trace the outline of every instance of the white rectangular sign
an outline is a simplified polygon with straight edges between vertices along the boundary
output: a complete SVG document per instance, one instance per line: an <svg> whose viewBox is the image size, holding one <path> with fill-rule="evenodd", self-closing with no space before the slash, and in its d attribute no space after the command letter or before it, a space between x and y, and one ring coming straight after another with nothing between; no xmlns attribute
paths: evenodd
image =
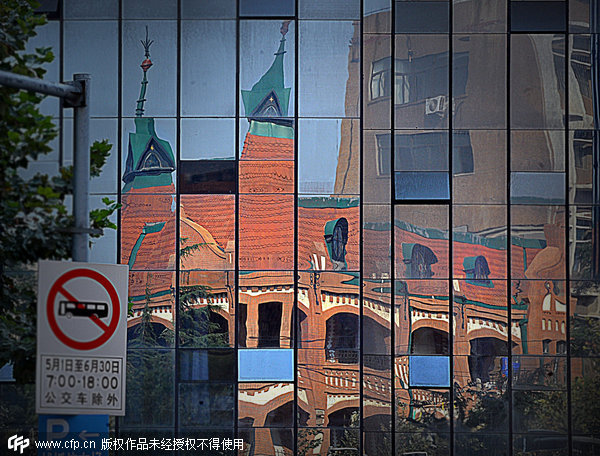
<svg viewBox="0 0 600 456"><path fill-rule="evenodd" d="M128 287L128 266L54 261L40 261L38 271L37 354L36 387L36 413L41 414L105 414L121 416L125 415L125 383Z"/></svg>

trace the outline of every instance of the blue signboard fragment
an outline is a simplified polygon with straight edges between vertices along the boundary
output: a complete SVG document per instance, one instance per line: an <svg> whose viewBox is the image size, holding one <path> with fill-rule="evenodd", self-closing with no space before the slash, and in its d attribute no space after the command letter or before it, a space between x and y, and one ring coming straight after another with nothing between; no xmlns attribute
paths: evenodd
<svg viewBox="0 0 600 456"><path fill-rule="evenodd" d="M449 356L409 356L409 383L411 387L450 387Z"/></svg>
<svg viewBox="0 0 600 456"><path fill-rule="evenodd" d="M292 349L248 349L248 350L238 350L238 381L294 381L294 358Z"/></svg>
<svg viewBox="0 0 600 456"><path fill-rule="evenodd" d="M108 450L102 450L102 439L108 438L109 428L109 415L39 415L38 456L108 456ZM47 448L40 448L41 444L45 444Z"/></svg>

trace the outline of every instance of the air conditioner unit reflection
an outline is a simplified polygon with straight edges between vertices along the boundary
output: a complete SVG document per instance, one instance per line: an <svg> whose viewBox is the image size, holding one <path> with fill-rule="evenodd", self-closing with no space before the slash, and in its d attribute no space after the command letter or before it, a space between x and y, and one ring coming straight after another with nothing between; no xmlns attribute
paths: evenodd
<svg viewBox="0 0 600 456"><path fill-rule="evenodd" d="M425 115L438 114L442 115L446 111L448 103L447 97L443 95L434 97L426 98L425 105Z"/></svg>

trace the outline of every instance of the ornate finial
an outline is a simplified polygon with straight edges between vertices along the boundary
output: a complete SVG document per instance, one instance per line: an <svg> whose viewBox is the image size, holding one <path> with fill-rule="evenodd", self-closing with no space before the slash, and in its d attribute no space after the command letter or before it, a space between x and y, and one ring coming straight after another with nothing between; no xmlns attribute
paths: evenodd
<svg viewBox="0 0 600 456"><path fill-rule="evenodd" d="M151 45L154 41L148 39L148 26L146 26L146 36L145 40L140 41L144 48L145 54L145 59L140 65L143 71L143 79L141 83L141 87L139 99L137 100L136 115L137 117L141 117L143 115L146 89L148 83L146 73L152 65L150 58L150 54L149 50Z"/></svg>
<svg viewBox="0 0 600 456"><path fill-rule="evenodd" d="M286 34L287 34L289 25L291 21L292 20L286 20L282 22L282 25L280 29L280 32L284 38Z"/></svg>
<svg viewBox="0 0 600 456"><path fill-rule="evenodd" d="M149 49L151 45L155 41L151 40L149 42L148 35L148 26L145 27L146 31L146 36L145 41L142 41L141 39L141 44L143 45L145 52L145 57L148 59L150 55L149 50Z"/></svg>

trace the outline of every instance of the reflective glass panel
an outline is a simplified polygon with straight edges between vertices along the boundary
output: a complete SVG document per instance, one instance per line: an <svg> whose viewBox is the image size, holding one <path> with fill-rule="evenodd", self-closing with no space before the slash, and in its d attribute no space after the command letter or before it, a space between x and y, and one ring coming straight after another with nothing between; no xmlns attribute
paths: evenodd
<svg viewBox="0 0 600 456"><path fill-rule="evenodd" d="M565 174L559 173L512 172L510 182L511 200L511 204L563 204L565 199Z"/></svg>
<svg viewBox="0 0 600 456"><path fill-rule="evenodd" d="M395 172L395 187L396 185L395 196L396 200L418 200L441 199L450 199L449 180L449 174L446 172Z"/></svg>
<svg viewBox="0 0 600 456"><path fill-rule="evenodd" d="M182 19L199 19L206 18L219 19L224 18L235 19L236 15L236 0L204 0L200 2L196 0L181 0L181 15Z"/></svg>
<svg viewBox="0 0 600 456"><path fill-rule="evenodd" d="M569 202L577 204L600 204L600 199L598 192L594 192L594 188L598 188L598 173L593 171L597 166L600 155L600 135L598 131L586 130L569 131L569 161L574 164L574 168L569 169L571 173L569 177L570 183L569 189L570 198Z"/></svg>
<svg viewBox="0 0 600 456"><path fill-rule="evenodd" d="M294 116L294 98L295 22L289 20L283 21L248 21L240 21L240 60L239 64L240 76L240 113L248 117L281 117Z"/></svg>
<svg viewBox="0 0 600 456"><path fill-rule="evenodd" d="M590 24L590 18L592 11L593 0L569 0L568 8L569 14L569 32L574 33L598 33L600 24Z"/></svg>
<svg viewBox="0 0 600 456"><path fill-rule="evenodd" d="M598 128L598 123L594 121L594 116L598 109L598 90L597 83L594 85L594 70L596 71L598 56L598 39L597 35L569 35L569 69L576 79L569 86L569 126L572 128Z"/></svg>
<svg viewBox="0 0 600 456"><path fill-rule="evenodd" d="M505 32L507 25L507 4L509 0L478 0L477 7L473 7L473 3L456 0L453 0L453 31L456 33L492 33Z"/></svg>
<svg viewBox="0 0 600 456"><path fill-rule="evenodd" d="M349 456L359 456L359 443L360 435L358 429L348 428L319 428L315 429L298 429L298 450L299 454L335 454L337 448L344 448L344 453ZM353 417L358 415L350 415Z"/></svg>
<svg viewBox="0 0 600 456"><path fill-rule="evenodd" d="M236 114L235 109L236 25L234 21L218 21L212 20L200 21L190 21L186 20L181 22L181 116L227 116L231 117ZM199 5L206 2L195 2Z"/></svg>
<svg viewBox="0 0 600 456"><path fill-rule="evenodd" d="M447 171L449 159L448 156L448 133L441 131L415 131L396 131L395 136L395 171Z"/></svg>
<svg viewBox="0 0 600 456"><path fill-rule="evenodd" d="M360 182L359 178L360 166L360 134L359 121L354 119L302 119L299 123L300 132L298 141L299 153L298 163L299 169L299 193L327 195L333 194L340 195L357 195L360 191Z"/></svg>
<svg viewBox="0 0 600 456"><path fill-rule="evenodd" d="M207 159L229 159L233 160L235 157L235 120L230 118L206 119L184 119L181 119L181 145L180 158L184 160Z"/></svg>
<svg viewBox="0 0 600 456"><path fill-rule="evenodd" d="M363 129L385 129L391 127L391 103L394 81L392 77L391 37L384 35L363 35L363 72L365 76L363 83Z"/></svg>
<svg viewBox="0 0 600 456"><path fill-rule="evenodd" d="M365 278L372 279L389 279L391 275L391 225L390 221L391 213L391 207L382 205L363 205L363 249L362 268Z"/></svg>
<svg viewBox="0 0 600 456"><path fill-rule="evenodd" d="M455 278L463 278L473 281L486 281L497 278L501 279L506 278L507 254L506 206L457 206L453 207L453 270Z"/></svg>
<svg viewBox="0 0 600 456"><path fill-rule="evenodd" d="M511 32L532 32L536 31L541 32L554 32L565 31L566 27L566 1L511 1Z"/></svg>
<svg viewBox="0 0 600 456"><path fill-rule="evenodd" d="M320 426L331 428L338 428L359 427L358 415L360 403L359 388L359 375L358 364L345 362L341 358L339 362L326 360L324 350L310 350L300 349L298 353L298 427ZM337 398L332 400L327 398Z"/></svg>
<svg viewBox="0 0 600 456"><path fill-rule="evenodd" d="M66 21L63 30L64 35L63 54L70 57L64 59L63 68L65 77L69 79L73 73L85 73L94 74L93 85L90 101L90 115L94 117L117 116L117 106L118 80L116 68L118 68L118 21ZM137 70L135 80L141 81L141 71ZM65 113L66 116L72 116L72 110L68 109ZM98 71L98 68L113 69L113 71ZM91 36L95 39L85 39ZM141 46L135 46L139 50Z"/></svg>
<svg viewBox="0 0 600 456"><path fill-rule="evenodd" d="M424 452L429 456L448 456L450 453L450 433L420 432L418 433L396 433L396 454L400 454L413 452L414 453Z"/></svg>
<svg viewBox="0 0 600 456"><path fill-rule="evenodd" d="M127 19L139 19L143 18L152 19L177 19L177 4L170 2L165 2L161 0L124 0L122 4L122 9L123 17Z"/></svg>
<svg viewBox="0 0 600 456"><path fill-rule="evenodd" d="M598 419L600 410L597 401L591 399L598 390L600 367L598 358L571 358L571 365L572 378L571 383L571 401L572 423L572 432L575 434L597 434L600 429Z"/></svg>
<svg viewBox="0 0 600 456"><path fill-rule="evenodd" d="M395 270L396 278L423 279L435 278L436 279L447 278L449 273L448 208L444 206L411 206L396 205L395 210L394 231L395 257L396 261Z"/></svg>
<svg viewBox="0 0 600 456"><path fill-rule="evenodd" d="M293 414L294 384L290 383L240 383L238 389L238 425L241 427L283 427L288 428L293 427Z"/></svg>
<svg viewBox="0 0 600 456"><path fill-rule="evenodd" d="M438 388L422 389L409 387L410 371L410 357L396 358L395 372L396 398L396 431L401 432L449 432L449 388Z"/></svg>
<svg viewBox="0 0 600 456"><path fill-rule="evenodd" d="M454 356L454 398L455 420L455 432L495 432L508 433L508 377L504 371L503 357L491 356Z"/></svg>
<svg viewBox="0 0 600 456"><path fill-rule="evenodd" d="M176 119L145 117L136 117L134 118L122 118L122 140L121 167L122 173L121 180L123 184L122 191L123 195L131 193L175 193L176 175L177 129Z"/></svg>
<svg viewBox="0 0 600 456"><path fill-rule="evenodd" d="M196 269L212 270L233 269L235 262L235 197L231 195L180 195L180 227L179 248L181 269L185 270Z"/></svg>
<svg viewBox="0 0 600 456"><path fill-rule="evenodd" d="M489 381L489 372L493 368L494 358L508 355L508 312L506 299L507 293L507 280L486 279L480 264L473 265L475 272L466 274L472 276L471 280L453 280L455 322L454 331L454 355L469 355L469 366L472 379L480 378L484 381ZM513 343L517 342L513 335Z"/></svg>
<svg viewBox="0 0 600 456"><path fill-rule="evenodd" d="M395 297L396 312L395 317L396 325L395 354L430 355L449 355L449 322L448 287L447 281L439 280L406 280L396 282Z"/></svg>
<svg viewBox="0 0 600 456"><path fill-rule="evenodd" d="M542 430L566 434L567 430L567 395L566 391L513 391L513 431L520 432L527 432L535 430Z"/></svg>
<svg viewBox="0 0 600 456"><path fill-rule="evenodd" d="M235 352L232 350L181 350L178 352L179 362L178 368L180 381L192 382L201 381L233 381L235 369Z"/></svg>
<svg viewBox="0 0 600 456"><path fill-rule="evenodd" d="M391 356L363 355L363 399L362 403L363 411L363 426L365 430L372 431L391 431L391 426L392 403L391 396L391 387L392 383L391 374Z"/></svg>
<svg viewBox="0 0 600 456"><path fill-rule="evenodd" d="M557 129L564 128L565 72L565 35L557 35L511 34L510 75L510 111L511 127L517 129Z"/></svg>
<svg viewBox="0 0 600 456"><path fill-rule="evenodd" d="M505 35L481 34L454 35L452 63L453 78L452 82L453 104L453 127L458 128L506 128L506 72L507 44Z"/></svg>
<svg viewBox="0 0 600 456"><path fill-rule="evenodd" d="M285 271L279 272L253 271L242 273L238 276L238 346L249 348L293 348L293 338L294 281L292 272Z"/></svg>
<svg viewBox="0 0 600 456"><path fill-rule="evenodd" d="M203 383L196 383L194 384L178 384L180 405L179 412L179 417L180 425L184 428L233 426L234 404L233 398L234 392L233 384Z"/></svg>
<svg viewBox="0 0 600 456"><path fill-rule="evenodd" d="M511 171L516 172L520 172L529 171L533 172L540 171L564 171L565 167L565 136L564 131L556 130L530 130L516 131L514 130L510 132L511 150ZM577 143L577 148L586 147L586 142Z"/></svg>
<svg viewBox="0 0 600 456"><path fill-rule="evenodd" d="M391 433L384 427L379 426L379 432L374 432L368 431L363 433L363 451L366 456L387 455L392 454L392 440ZM381 432L382 428L385 432Z"/></svg>
<svg viewBox="0 0 600 456"><path fill-rule="evenodd" d="M449 91L449 78L448 35L396 35L394 72L395 76L394 88L395 128L443 129L448 127L448 117L447 112L451 104L448 99ZM465 72L467 67L461 64ZM446 3L440 2L446 8Z"/></svg>
<svg viewBox="0 0 600 456"><path fill-rule="evenodd" d="M363 29L364 33L391 33L391 4L393 0L363 0Z"/></svg>
<svg viewBox="0 0 600 456"><path fill-rule="evenodd" d="M298 198L298 269L320 271L324 270L343 271L359 270L359 236L360 232L359 203L359 198L325 197L307 197L303 196Z"/></svg>
<svg viewBox="0 0 600 456"><path fill-rule="evenodd" d="M239 198L239 267L243 270L257 270L264 269L287 270L292 269L294 264L294 195L251 195L241 194Z"/></svg>
<svg viewBox="0 0 600 456"><path fill-rule="evenodd" d="M359 310L359 291L360 279L357 273L331 272L301 272L298 284L299 340L299 347L306 349L316 349L307 351L315 360L319 360L321 367L334 369L336 365L343 364L353 365L352 369L357 368L359 361L359 335L360 331ZM373 344L378 346L385 345L386 332L382 331L378 334L373 335Z"/></svg>
<svg viewBox="0 0 600 456"><path fill-rule="evenodd" d="M175 325L174 309L175 305L175 273L166 271L139 271L129 273L129 291L128 302L131 306L131 311L128 316L127 333L128 347L132 348L149 347L174 347Z"/></svg>
<svg viewBox="0 0 600 456"><path fill-rule="evenodd" d="M250 454L270 456L275 456L292 454L294 446L294 434L293 429L273 428L244 428L240 425L237 436L238 438L243 440L243 452Z"/></svg>
<svg viewBox="0 0 600 456"><path fill-rule="evenodd" d="M395 27L396 33L447 33L449 29L449 22L448 18L449 12L449 7L448 2L430 1L396 1L395 8Z"/></svg>
<svg viewBox="0 0 600 456"><path fill-rule="evenodd" d="M534 206L516 205L511 208L511 270L512 278L543 279L564 279L566 273L563 253L565 238L565 211L563 206Z"/></svg>
<svg viewBox="0 0 600 456"><path fill-rule="evenodd" d="M518 326L513 325L513 352L517 353L537 355L566 355L566 327L567 303L565 282L558 280L522 280L513 282L512 299L512 319Z"/></svg>
<svg viewBox="0 0 600 456"><path fill-rule="evenodd" d="M136 428L146 429L155 428L163 428L173 426L174 422L174 401L175 391L174 380L175 350L158 350L134 349L127 352L127 391L126 406L128 413L119 420L121 429Z"/></svg>
<svg viewBox="0 0 600 456"><path fill-rule="evenodd" d="M285 119L247 118L239 120L239 140L240 160L294 160L295 150L294 135L295 135L293 119Z"/></svg>
<svg viewBox="0 0 600 456"><path fill-rule="evenodd" d="M600 311L598 307L598 303L600 298L600 291L599 284L594 281L580 281L575 282L571 282L571 314L572 312L570 333L571 353L572 356L596 356L600 355Z"/></svg>
<svg viewBox="0 0 600 456"><path fill-rule="evenodd" d="M359 24L351 21L304 21L300 24L299 47L299 63L298 74L300 90L299 94L300 116L333 117L350 117L359 115L360 54Z"/></svg>
<svg viewBox="0 0 600 456"><path fill-rule="evenodd" d="M455 454L469 454L475 456L505 456L508 452L508 434L491 434L483 432L472 432L468 433L455 433L454 446Z"/></svg>
<svg viewBox="0 0 600 456"><path fill-rule="evenodd" d="M122 108L124 116L132 116L140 114L140 106L145 116L156 116L171 117L176 115L177 83L177 54L176 50L177 36L177 23L173 21L153 21L149 25L147 21L123 21L122 61L123 66L122 85Z"/></svg>
<svg viewBox="0 0 600 456"><path fill-rule="evenodd" d="M245 160L239 162L239 193L294 193L294 162L290 161L267 161L269 160L255 161Z"/></svg>
<svg viewBox="0 0 600 456"><path fill-rule="evenodd" d="M332 0L325 2L318 0L297 0L299 3L299 17L302 19L359 19L360 15L360 0Z"/></svg>
<svg viewBox="0 0 600 456"><path fill-rule="evenodd" d="M295 0L239 0L239 12L240 16L294 16L295 12Z"/></svg>
<svg viewBox="0 0 600 456"><path fill-rule="evenodd" d="M122 195L121 201L122 205L121 214L121 262L129 265L130 270L167 269L172 271L175 267L175 251L176 247L175 238L176 234L175 225L175 195L164 194L160 195L131 193Z"/></svg>
<svg viewBox="0 0 600 456"><path fill-rule="evenodd" d="M555 390L566 390L567 386L567 362L565 357L551 356L518 356L514 355L512 358L513 366L513 390L530 390L534 389ZM561 354L566 356L566 352Z"/></svg>
<svg viewBox="0 0 600 456"><path fill-rule="evenodd" d="M234 305L232 292L234 284L233 272L217 271L182 271L180 275L179 300L179 326L178 330L180 347L228 347L233 345L235 320ZM204 354L201 361L194 359L189 362L203 363L201 368L206 370L206 357ZM189 378L189 380L201 380L205 378ZM188 352L192 353L207 353L205 352ZM194 364L190 369L196 369Z"/></svg>
<svg viewBox="0 0 600 456"><path fill-rule="evenodd" d="M502 130L470 130L466 131L455 131L453 137L453 202L465 204L477 203L502 204L506 202L506 133Z"/></svg>
<svg viewBox="0 0 600 456"><path fill-rule="evenodd" d="M380 363L384 361L384 358L380 356L369 356L372 354L390 355L391 351L391 320L392 316L390 280L376 279L365 279L363 283L363 319L362 321L364 326L363 333L368 335L363 342L364 365L369 366L375 369L384 369Z"/></svg>
<svg viewBox="0 0 600 456"><path fill-rule="evenodd" d="M180 161L179 179L179 186L181 194L235 193L237 182L236 163L231 160L184 160Z"/></svg>
<svg viewBox="0 0 600 456"><path fill-rule="evenodd" d="M109 0L102 2L98 2L94 0L66 0L63 4L64 11L63 16L65 20L80 19L117 19L119 15L118 10L119 0Z"/></svg>
<svg viewBox="0 0 600 456"><path fill-rule="evenodd" d="M366 203L389 203L391 190L390 188L391 180L391 131L373 130L375 131L364 131L363 138L363 201Z"/></svg>

